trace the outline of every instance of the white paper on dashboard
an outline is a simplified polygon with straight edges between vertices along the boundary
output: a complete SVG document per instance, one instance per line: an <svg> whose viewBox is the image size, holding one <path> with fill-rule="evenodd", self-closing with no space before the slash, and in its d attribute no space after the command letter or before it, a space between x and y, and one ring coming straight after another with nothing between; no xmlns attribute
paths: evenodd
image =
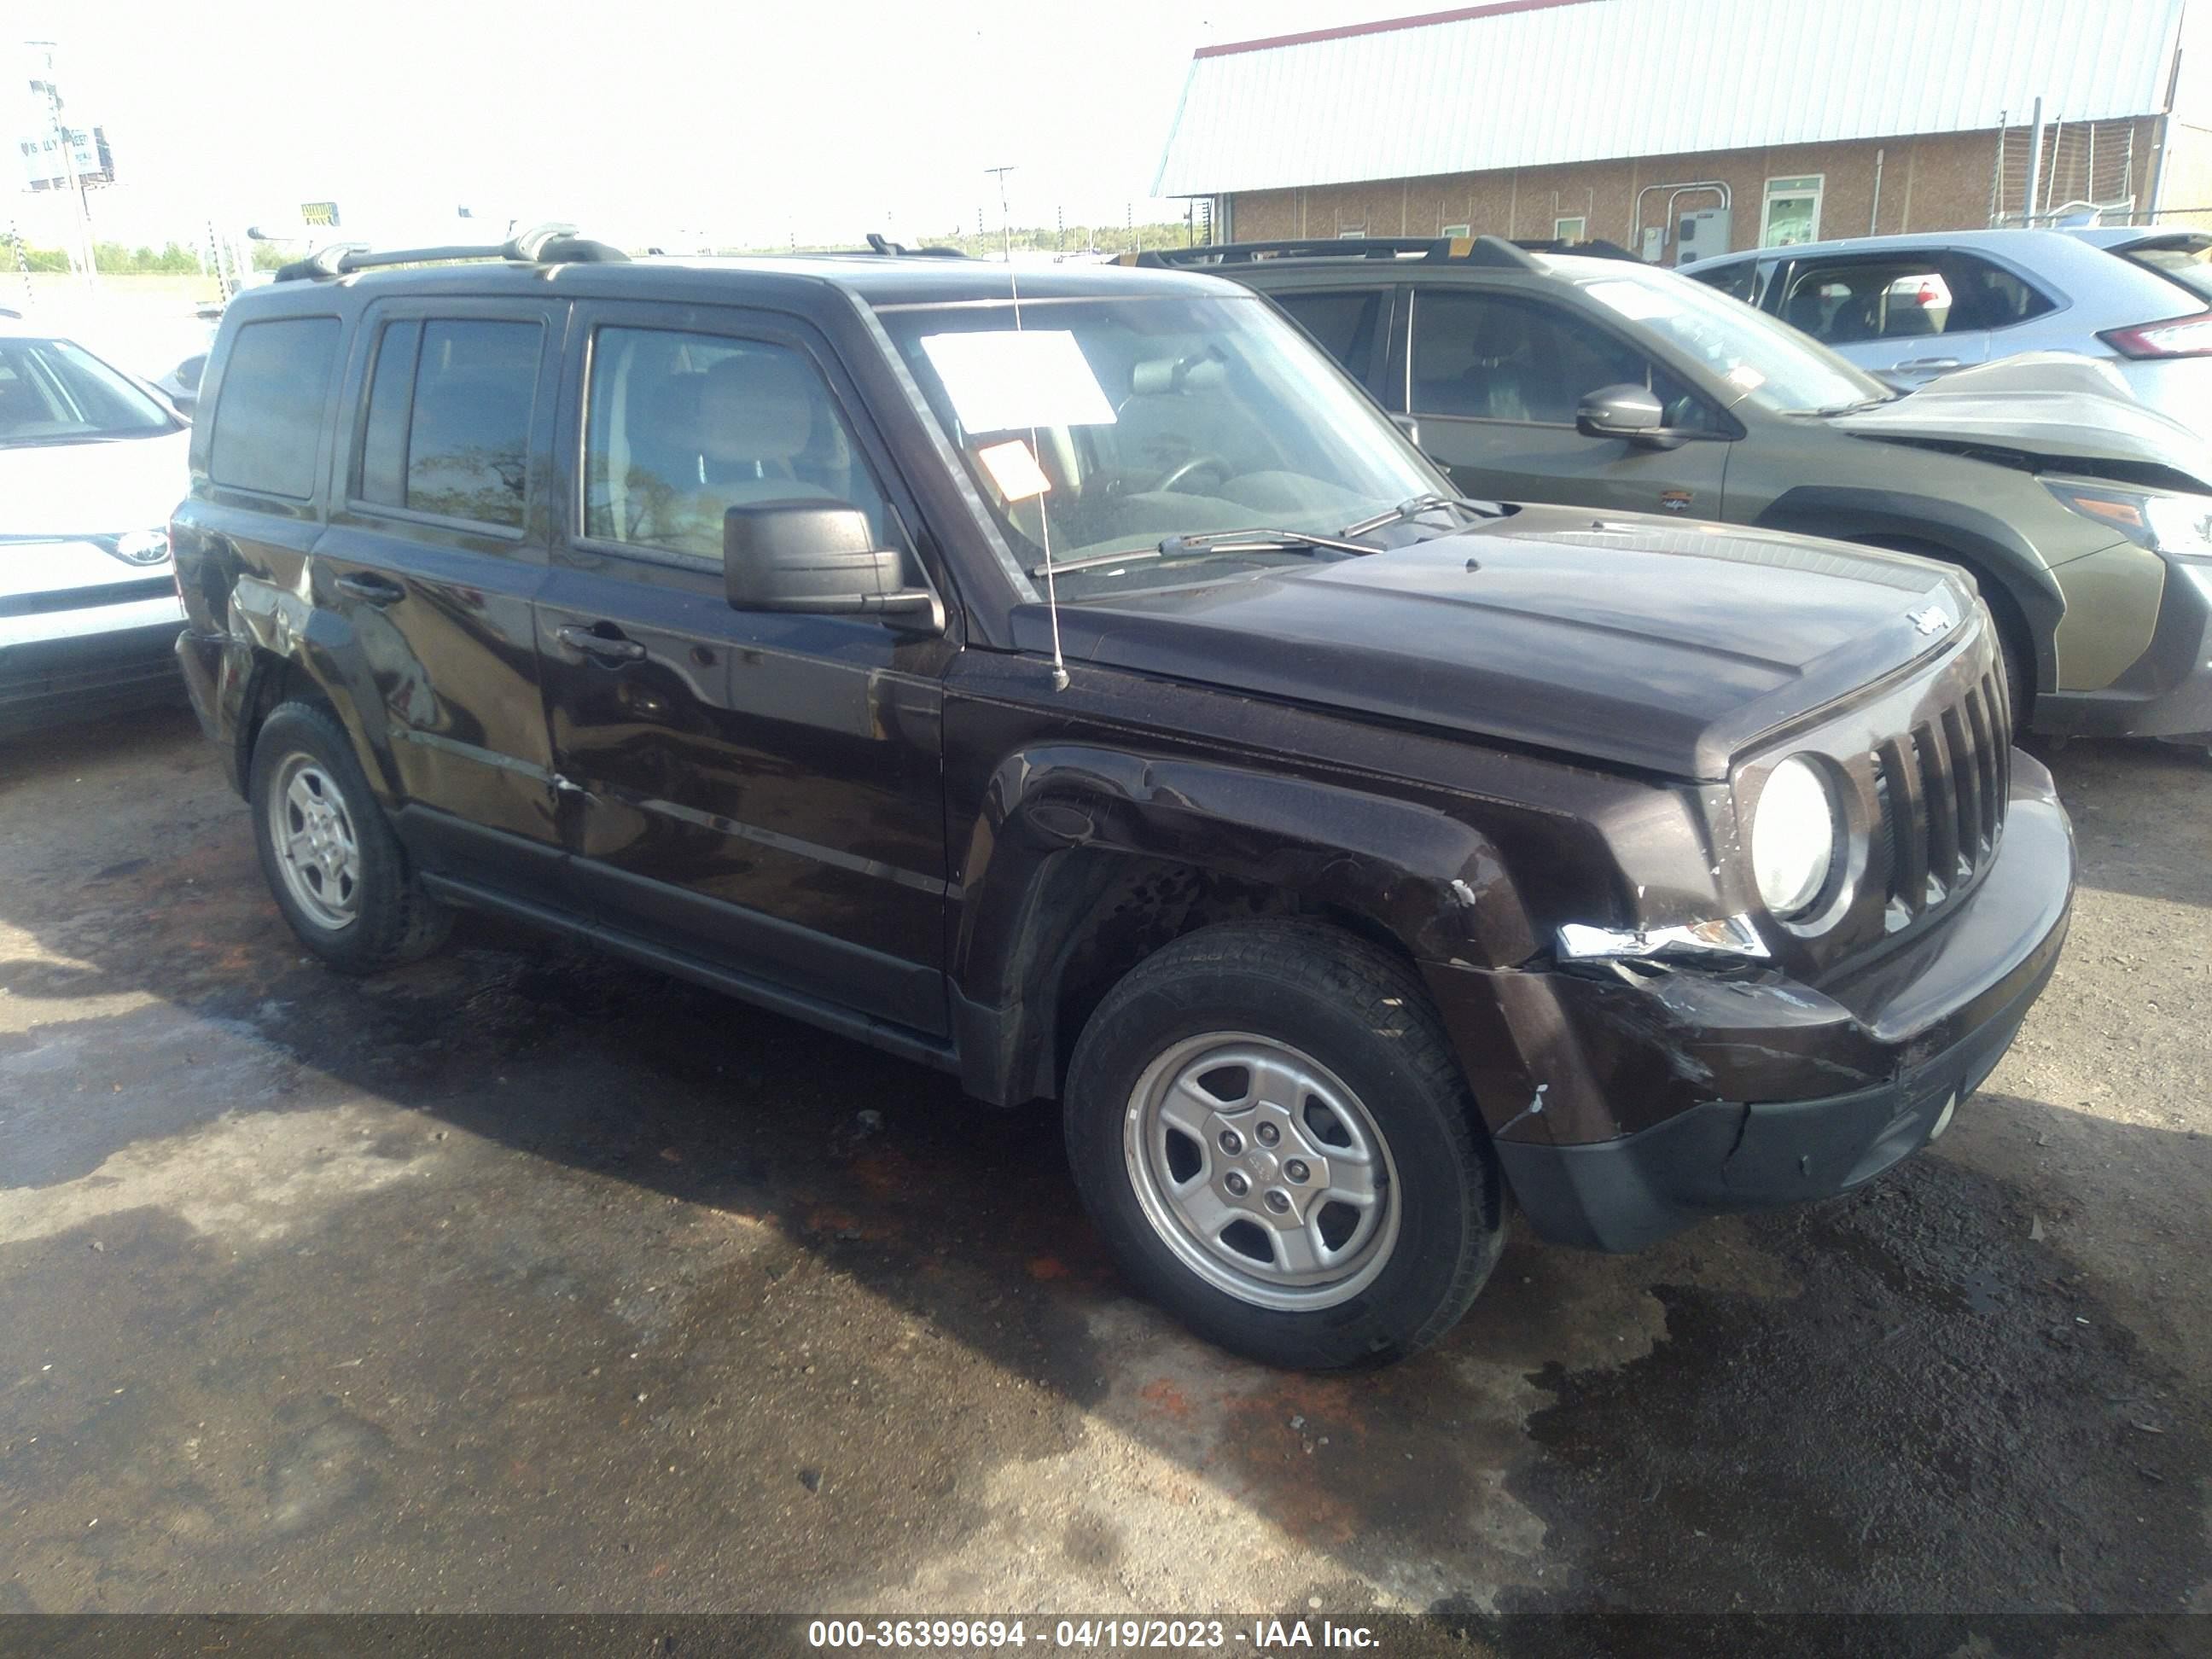
<svg viewBox="0 0 2212 1659"><path fill-rule="evenodd" d="M970 433L1008 431L1028 428L1114 424L1115 412L1072 333L1063 330L963 331L923 337L921 343L963 426Z"/></svg>

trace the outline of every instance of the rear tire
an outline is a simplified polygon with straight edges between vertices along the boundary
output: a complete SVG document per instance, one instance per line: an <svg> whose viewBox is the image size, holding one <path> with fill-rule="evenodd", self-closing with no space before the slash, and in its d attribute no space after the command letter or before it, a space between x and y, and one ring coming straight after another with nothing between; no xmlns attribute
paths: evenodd
<svg viewBox="0 0 2212 1659"><path fill-rule="evenodd" d="M254 738L248 791L262 867L272 895L300 941L327 964L349 973L368 973L428 955L442 944L451 928L451 913L426 896L374 797L347 736L333 714L321 705L295 701L272 710Z"/></svg>
<svg viewBox="0 0 2212 1659"><path fill-rule="evenodd" d="M1207 927L1159 950L1117 983L1087 1023L1073 1054L1063 1111L1073 1174L1088 1212L1129 1279L1201 1336L1245 1357L1285 1368L1329 1370L1377 1365L1412 1354L1450 1330L1488 1279L1504 1242L1505 1188L1459 1066L1419 978L1403 963L1334 928L1301 922L1260 921Z"/></svg>

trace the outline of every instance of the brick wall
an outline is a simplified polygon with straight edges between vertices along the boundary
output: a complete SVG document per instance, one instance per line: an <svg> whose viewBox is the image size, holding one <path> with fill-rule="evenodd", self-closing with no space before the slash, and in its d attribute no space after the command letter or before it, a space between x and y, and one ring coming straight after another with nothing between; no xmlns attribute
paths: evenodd
<svg viewBox="0 0 2212 1659"><path fill-rule="evenodd" d="M1243 193L1231 198L1231 230L1239 240L1333 236L1356 228L1373 235L1434 236L1445 226L1467 222L1474 233L1549 239L1559 217L1583 217L1588 235L1636 248L1640 228L1666 220L1671 185L1719 181L1733 192L1733 248L1759 246L1765 188L1770 178L1823 175L1820 234L1825 237L1982 228L1989 224L1998 134L1991 131L1703 154ZM2136 198L2147 195L2156 123L2148 117L2139 124L2134 151ZM1716 193L1680 195L1680 211L1718 204ZM1878 155L1881 195L1875 193Z"/></svg>

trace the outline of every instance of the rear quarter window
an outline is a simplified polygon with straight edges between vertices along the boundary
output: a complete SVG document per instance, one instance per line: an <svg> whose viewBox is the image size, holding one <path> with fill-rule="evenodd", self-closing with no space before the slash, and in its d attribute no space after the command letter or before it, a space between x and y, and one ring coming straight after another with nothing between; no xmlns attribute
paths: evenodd
<svg viewBox="0 0 2212 1659"><path fill-rule="evenodd" d="M1378 291L1291 291L1275 292L1269 296L1334 357L1353 378L1366 383L1373 368L1375 349L1384 296Z"/></svg>
<svg viewBox="0 0 2212 1659"><path fill-rule="evenodd" d="M1699 263L1681 268L1682 274L1747 303L1753 303L1758 267L1756 260L1745 260L1733 264L1709 267Z"/></svg>
<svg viewBox="0 0 2212 1659"><path fill-rule="evenodd" d="M311 317L246 324L240 331L225 366L214 416L209 474L216 484L303 501L313 495L319 439L340 335L340 321L336 317Z"/></svg>

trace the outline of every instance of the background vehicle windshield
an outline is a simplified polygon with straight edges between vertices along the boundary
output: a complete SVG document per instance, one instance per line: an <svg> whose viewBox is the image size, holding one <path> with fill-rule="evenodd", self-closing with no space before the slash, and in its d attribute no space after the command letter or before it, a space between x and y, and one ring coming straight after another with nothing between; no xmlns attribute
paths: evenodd
<svg viewBox="0 0 2212 1659"><path fill-rule="evenodd" d="M878 313L1024 568L1043 562L1048 542L1054 565L1103 554L1152 550L1166 537L1262 526L1332 534L1362 519L1449 485L1323 355L1255 295L1225 295L1221 298L1142 297L1024 301L1021 321L1030 340L1014 343L1012 307L886 307ZM1209 558L1202 573L1184 558L1135 562L1110 573L1081 573L1061 586L1062 597L1187 582L1220 568L1256 568L1316 556L1303 550Z"/></svg>
<svg viewBox="0 0 2212 1659"><path fill-rule="evenodd" d="M69 340L0 336L0 446L23 446L149 436L178 429L175 419L125 377Z"/></svg>
<svg viewBox="0 0 2212 1659"><path fill-rule="evenodd" d="M1747 400L1780 412L1822 410L1893 398L1893 391L1820 344L1747 303L1689 279L1623 263L1580 283L1585 292L1618 313L1648 328L1701 361L1739 394L1731 403Z"/></svg>

